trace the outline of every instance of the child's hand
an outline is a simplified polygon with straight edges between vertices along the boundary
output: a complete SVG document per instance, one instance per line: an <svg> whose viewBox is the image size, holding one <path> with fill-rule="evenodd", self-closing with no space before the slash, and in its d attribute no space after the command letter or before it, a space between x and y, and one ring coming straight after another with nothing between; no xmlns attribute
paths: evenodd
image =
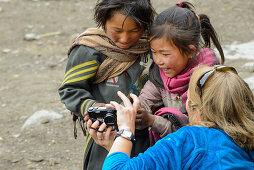
<svg viewBox="0 0 254 170"><path fill-rule="evenodd" d="M136 128L137 129L141 130L148 127L152 127L155 117L150 113L143 108L139 108L137 112L135 124Z"/></svg>
<svg viewBox="0 0 254 170"><path fill-rule="evenodd" d="M84 116L84 120L86 123L89 119L89 117L88 112L85 112L84 114L85 118Z"/></svg>
<svg viewBox="0 0 254 170"><path fill-rule="evenodd" d="M105 149L109 151L111 148L113 144L114 140L114 136L116 135L116 130L112 131L113 127L111 126L107 127L105 123L104 123L99 126L99 121L95 121L93 124L91 120L88 120L87 125L88 132L94 140L96 144L97 144L105 148Z"/></svg>
<svg viewBox="0 0 254 170"><path fill-rule="evenodd" d="M104 103L94 103L92 107L105 107L106 104ZM89 117L88 112L85 112L84 114L85 118L84 116L84 120L86 123L89 119Z"/></svg>
<svg viewBox="0 0 254 170"><path fill-rule="evenodd" d="M104 103L94 103L92 107L105 107L106 104Z"/></svg>

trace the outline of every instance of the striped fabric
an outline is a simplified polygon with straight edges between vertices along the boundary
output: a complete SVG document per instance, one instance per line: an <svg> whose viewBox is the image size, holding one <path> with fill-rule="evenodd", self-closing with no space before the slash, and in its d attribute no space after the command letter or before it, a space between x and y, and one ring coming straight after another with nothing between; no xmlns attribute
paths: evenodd
<svg viewBox="0 0 254 170"><path fill-rule="evenodd" d="M62 86L66 84L72 83L80 81L85 80L94 76L95 76L96 73L98 68L99 68L99 65L96 60L91 60L93 61L86 62L78 65L72 68L65 74L64 79L64 80L61 85Z"/></svg>
<svg viewBox="0 0 254 170"><path fill-rule="evenodd" d="M89 107L90 105L91 107L91 104L95 102L95 100L89 99L88 99L84 101L81 106L80 111L83 117L84 117L84 113L87 112L87 111Z"/></svg>

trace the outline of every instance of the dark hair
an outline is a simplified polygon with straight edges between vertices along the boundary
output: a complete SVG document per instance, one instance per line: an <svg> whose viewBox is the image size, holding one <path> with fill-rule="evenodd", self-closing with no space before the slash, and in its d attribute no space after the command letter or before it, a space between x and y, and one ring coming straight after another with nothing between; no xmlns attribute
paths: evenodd
<svg viewBox="0 0 254 170"><path fill-rule="evenodd" d="M139 26L143 27L145 31L149 30L150 26L153 22L155 12L150 2L150 0L98 0L96 5L94 9L95 10L94 19L97 24L97 28L101 26L105 31L105 25L107 20L111 17L114 12L122 12L126 17L128 16L134 20Z"/></svg>
<svg viewBox="0 0 254 170"><path fill-rule="evenodd" d="M193 44L198 50L200 46L210 48L211 44L211 40L220 53L221 59L221 63L224 63L224 54L216 33L207 15L203 14L197 15L194 11L194 7L191 3L187 2L182 2L164 11L158 15L151 27L150 34L150 38L155 39L165 37L173 42L179 49L181 53L187 55L191 54L191 50L188 46ZM201 40L201 35L203 39L203 43Z"/></svg>

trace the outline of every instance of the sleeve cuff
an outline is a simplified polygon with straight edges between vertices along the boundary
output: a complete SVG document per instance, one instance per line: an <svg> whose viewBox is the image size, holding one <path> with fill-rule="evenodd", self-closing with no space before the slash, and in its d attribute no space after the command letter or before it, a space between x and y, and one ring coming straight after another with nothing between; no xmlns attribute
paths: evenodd
<svg viewBox="0 0 254 170"><path fill-rule="evenodd" d="M88 99L84 101L81 106L80 111L81 114L84 118L84 113L87 112L88 108L91 107L95 102L96 104L96 101L91 99Z"/></svg>
<svg viewBox="0 0 254 170"><path fill-rule="evenodd" d="M151 130L156 132L160 133L160 135L161 137L173 132L175 130L173 129L172 128L172 123L166 119L160 116L156 116L155 114L155 118L152 128L151 126Z"/></svg>

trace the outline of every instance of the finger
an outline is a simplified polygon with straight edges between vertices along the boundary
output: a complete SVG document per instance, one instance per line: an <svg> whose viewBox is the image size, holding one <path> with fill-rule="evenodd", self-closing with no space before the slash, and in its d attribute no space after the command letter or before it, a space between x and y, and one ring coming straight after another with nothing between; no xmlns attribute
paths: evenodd
<svg viewBox="0 0 254 170"><path fill-rule="evenodd" d="M99 125L100 124L98 120L96 120L89 128L91 129L90 127L94 128L93 129L97 129Z"/></svg>
<svg viewBox="0 0 254 170"><path fill-rule="evenodd" d="M118 95L122 100L125 107L129 107L133 105L132 104L128 98L120 91L117 92Z"/></svg>
<svg viewBox="0 0 254 170"><path fill-rule="evenodd" d="M136 117L136 119L141 119L143 116L141 114L137 114Z"/></svg>
<svg viewBox="0 0 254 170"><path fill-rule="evenodd" d="M105 131L106 125L104 122L103 125L102 123L97 132L97 136L98 140L103 140L104 138L103 133L104 129Z"/></svg>
<svg viewBox="0 0 254 170"><path fill-rule="evenodd" d="M90 122L86 124L89 124L87 126L89 134L95 139L96 137L97 139L96 135L97 131L95 129L98 127L99 123L98 121L95 121L93 124L91 120L87 121Z"/></svg>
<svg viewBox="0 0 254 170"><path fill-rule="evenodd" d="M98 130L98 134L99 133L105 132L104 131L107 126L105 123L102 123Z"/></svg>
<svg viewBox="0 0 254 170"><path fill-rule="evenodd" d="M109 126L106 131L105 134L105 140L109 140L110 138L111 132L113 128L113 126Z"/></svg>
<svg viewBox="0 0 254 170"><path fill-rule="evenodd" d="M110 104L115 107L116 110L119 110L121 107L122 106L118 103L114 101L111 101Z"/></svg>
<svg viewBox="0 0 254 170"><path fill-rule="evenodd" d="M143 113L139 113L137 114L136 115L136 119L141 119L145 116L144 115Z"/></svg>
<svg viewBox="0 0 254 170"><path fill-rule="evenodd" d="M138 109L140 105L140 102L137 96L136 95L131 93L130 96L133 100L133 106L136 112L137 112Z"/></svg>
<svg viewBox="0 0 254 170"><path fill-rule="evenodd" d="M85 115L84 120L86 123L89 119L89 116Z"/></svg>
<svg viewBox="0 0 254 170"><path fill-rule="evenodd" d="M136 118L135 123L141 123L142 121L142 119L137 119Z"/></svg>
<svg viewBox="0 0 254 170"><path fill-rule="evenodd" d="M137 111L137 112L141 112L146 111L143 107L139 107Z"/></svg>
<svg viewBox="0 0 254 170"><path fill-rule="evenodd" d="M87 128L89 131L91 124L92 126L92 120L89 119L87 122Z"/></svg>
<svg viewBox="0 0 254 170"><path fill-rule="evenodd" d="M89 117L88 112L85 112L84 115L84 120L86 123L89 119Z"/></svg>
<svg viewBox="0 0 254 170"><path fill-rule="evenodd" d="M115 107L111 104L106 104L104 105L108 108L113 108Z"/></svg>

